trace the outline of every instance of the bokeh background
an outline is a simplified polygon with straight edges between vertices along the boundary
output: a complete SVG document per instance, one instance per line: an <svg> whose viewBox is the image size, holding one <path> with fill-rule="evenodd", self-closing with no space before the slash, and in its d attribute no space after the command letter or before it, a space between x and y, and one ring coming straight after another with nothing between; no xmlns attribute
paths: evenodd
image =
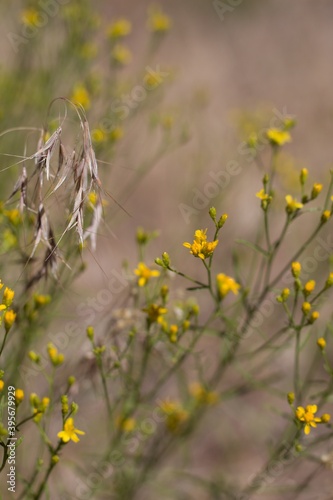
<svg viewBox="0 0 333 500"><path fill-rule="evenodd" d="M65 304L58 316L58 331L71 318L85 327L85 316L79 317L73 313L78 304L95 295L107 283L112 271L119 270L126 258L130 270L138 264L134 239L137 226L159 231L160 235L151 245L151 260L167 250L175 261L199 273L182 246L183 241L191 241L194 229L209 227L208 207L215 205L219 213L229 213L229 219L223 231L221 265L226 273L231 267L231 249L236 238L252 239L262 214L254 193L260 189L262 174L241 147L251 132L263 130L278 112L296 116L297 125L292 134L293 142L285 148L280 164L280 186L288 191L296 190L295 179L300 168L309 168L311 180L326 183L332 159L333 115L332 15L333 3L328 0L293 2L286 0L243 0L223 13L212 0L161 0L159 4L172 20L170 32L153 43L147 27L147 12L152 2L127 0L95 1L96 25L81 28L87 33L89 27L94 45L93 54L83 53L79 62L73 59L81 47L69 47L71 31L59 21L63 7L30 40L21 42L16 53L8 36L20 29L20 14L30 2L12 2L1 0L0 87L0 125L2 130L22 126L42 127L50 100L60 96L72 97L78 85L84 85L89 94L88 118L93 129L99 128L101 121L112 114L111 108L117 100L131 94L143 81L145 67L160 68L166 75L165 81L134 107L129 116L113 124L122 130L121 137L96 145L104 187L118 203L108 197L104 223L100 226L96 253L86 253L87 270L70 290L65 290ZM218 470L222 456L230 457L229 477L246 479L259 467L263 457L257 453L258 443L269 443L271 425L256 426L258 416L257 397L250 397L239 406L230 406L229 420L222 423L214 416L199 434L192 454L196 470ZM129 19L134 27L125 42L132 54L131 61L122 68L112 67L105 33L109 24L120 16ZM212 172L225 171L230 161L236 162L239 173L199 208L193 199L210 182ZM33 139L25 133L0 137L0 154L23 155L25 146L33 150ZM323 478L321 497L313 490L300 494L303 499L327 498L333 481L331 472ZM0 175L0 190L2 197L17 177L15 166ZM1 171L14 163L13 157L1 156ZM303 229L298 226L289 242L292 248ZM191 487L181 498L200 498ZM84 360L85 344L76 338L75 348L80 349ZM64 108L59 105L53 111L53 119L64 113ZM105 321L110 311L103 311L97 322ZM194 209L187 218L183 215L185 206ZM285 257L290 250L282 248L280 256ZM282 493L274 498L288 498ZM222 467L228 470L228 459ZM257 430L248 435L248 428Z"/></svg>

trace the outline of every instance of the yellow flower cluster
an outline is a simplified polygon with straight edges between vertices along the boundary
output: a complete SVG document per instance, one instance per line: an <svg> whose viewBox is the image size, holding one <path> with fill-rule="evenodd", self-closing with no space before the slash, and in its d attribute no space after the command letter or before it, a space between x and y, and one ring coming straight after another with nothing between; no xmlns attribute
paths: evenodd
<svg viewBox="0 0 333 500"><path fill-rule="evenodd" d="M130 34L132 27L131 22L124 18L120 18L114 22L108 27L107 32L107 36L112 40L122 38Z"/></svg>
<svg viewBox="0 0 333 500"><path fill-rule="evenodd" d="M69 418L64 422L63 429L63 430L58 433L57 437L62 440L63 443L67 443L71 440L76 443L80 441L80 440L77 435L85 435L85 432L82 431L75 428L74 424L74 420L73 418Z"/></svg>
<svg viewBox="0 0 333 500"><path fill-rule="evenodd" d="M51 400L47 397L43 397L42 400L34 393L31 393L30 398L30 403L33 409L33 411L34 415L35 415L33 420L37 423L41 420L43 415L49 406Z"/></svg>
<svg viewBox="0 0 333 500"><path fill-rule="evenodd" d="M131 62L132 56L131 52L130 51L125 45L118 43L113 47L113 48L111 52L111 59L114 64L119 66L123 66L128 64Z"/></svg>
<svg viewBox="0 0 333 500"><path fill-rule="evenodd" d="M3 293L3 297L0 306L0 312L5 311L2 318L0 316L0 325L3 319L6 332L8 332L12 326L15 321L16 317L16 313L12 310L8 309L11 305L14 299L15 293L12 289L6 287ZM0 291L4 286L0 279Z"/></svg>
<svg viewBox="0 0 333 500"><path fill-rule="evenodd" d="M303 208L303 204L300 202L299 202L294 198L290 195L286 195L285 197L286 203L286 210L288 214L290 214L294 213L302 208Z"/></svg>
<svg viewBox="0 0 333 500"><path fill-rule="evenodd" d="M301 422L304 426L304 432L307 436L309 434L312 428L316 428L318 423L328 423L332 417L328 414L323 414L320 418L315 416L318 410L317 405L307 405L305 408L301 406L297 407L295 414L297 420Z"/></svg>
<svg viewBox="0 0 333 500"><path fill-rule="evenodd" d="M57 348L51 343L50 342L47 346L47 352L49 356L51 362L54 367L60 366L64 361L64 355L58 352Z"/></svg>
<svg viewBox="0 0 333 500"><path fill-rule="evenodd" d="M150 304L150 305L143 309L143 311L147 313L147 318L149 322L149 323L153 323L158 322L156 323L161 323L163 319L163 315L167 313L167 309L159 305L155 304Z"/></svg>
<svg viewBox="0 0 333 500"><path fill-rule="evenodd" d="M230 292L231 292L236 295L237 295L240 288L240 285L232 278L222 273L221 273L216 276L217 286L218 292L220 299L222 299Z"/></svg>
<svg viewBox="0 0 333 500"><path fill-rule="evenodd" d="M189 415L187 411L181 406L179 402L168 399L160 403L160 407L162 411L166 416L166 426L170 432L179 432L182 428L188 419Z"/></svg>
<svg viewBox="0 0 333 500"><path fill-rule="evenodd" d="M171 26L171 20L169 16L167 15L161 10L154 7L150 10L148 22L148 26L150 30L154 33L158 34L162 34L167 32L170 30Z"/></svg>
<svg viewBox="0 0 333 500"><path fill-rule="evenodd" d="M74 88L74 89L70 98L73 103L77 105L80 105L87 110L88 109L90 108L91 103L89 94L85 86L81 84L77 84Z"/></svg>
<svg viewBox="0 0 333 500"><path fill-rule="evenodd" d="M196 401L199 404L208 405L212 405L218 402L218 394L214 391L210 391L206 389L203 385L198 382L195 382L190 385L189 389L190 393Z"/></svg>
<svg viewBox="0 0 333 500"><path fill-rule="evenodd" d="M207 241L207 229L203 230L196 230L195 232L193 244L184 241L183 246L190 249L190 253L194 256L204 260L212 255L214 251L218 244L218 240L210 242Z"/></svg>
<svg viewBox="0 0 333 500"><path fill-rule="evenodd" d="M17 407L23 400L24 398L24 391L21 389L17 388L15 391L15 399Z"/></svg>
<svg viewBox="0 0 333 500"><path fill-rule="evenodd" d="M30 8L23 11L22 10L21 16L21 20L24 25L30 27L38 26L39 20L39 13L36 9L32 8Z"/></svg>
<svg viewBox="0 0 333 500"><path fill-rule="evenodd" d="M135 418L131 417L120 417L119 415L116 419L116 426L121 430L126 433L130 433L134 431L136 426L136 422Z"/></svg>
<svg viewBox="0 0 333 500"><path fill-rule="evenodd" d="M267 132L267 137L270 143L275 146L282 146L287 143L291 142L291 136L289 132L289 131L276 128L270 128Z"/></svg>
<svg viewBox="0 0 333 500"><path fill-rule="evenodd" d="M272 200L272 196L265 192L265 189L261 189L260 191L256 193L256 197L260 199L261 201L261 206L265 211Z"/></svg>
<svg viewBox="0 0 333 500"><path fill-rule="evenodd" d="M135 275L138 276L138 286L141 287L145 286L152 277L159 277L161 273L157 270L152 270L146 266L146 264L142 262L141 261L138 265L137 269L134 270Z"/></svg>

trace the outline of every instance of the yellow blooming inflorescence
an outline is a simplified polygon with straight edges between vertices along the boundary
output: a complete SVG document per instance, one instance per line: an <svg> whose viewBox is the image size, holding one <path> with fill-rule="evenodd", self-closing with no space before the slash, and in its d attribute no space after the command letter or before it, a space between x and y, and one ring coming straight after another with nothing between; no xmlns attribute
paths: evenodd
<svg viewBox="0 0 333 500"><path fill-rule="evenodd" d="M162 34L167 32L170 30L171 26L171 21L170 17L155 7L152 7L149 13L148 26L150 30L154 33Z"/></svg>
<svg viewBox="0 0 333 500"><path fill-rule="evenodd" d="M309 281L305 283L303 291L305 297L309 295L314 291L316 284L317 283L313 280L309 280Z"/></svg>
<svg viewBox="0 0 333 500"><path fill-rule="evenodd" d="M109 134L109 138L112 143L114 143L120 140L124 137L124 131L123 127L119 126L113 126Z"/></svg>
<svg viewBox="0 0 333 500"><path fill-rule="evenodd" d="M130 63L132 58L132 55L130 51L125 45L118 43L113 47L113 48L111 52L111 57L112 61L115 65L122 66L126 65Z"/></svg>
<svg viewBox="0 0 333 500"><path fill-rule="evenodd" d="M292 274L294 278L298 278L300 276L301 270L301 265L300 263L296 261L291 264L291 268Z"/></svg>
<svg viewBox="0 0 333 500"><path fill-rule="evenodd" d="M214 251L218 244L218 240L210 242L207 241L207 229L203 230L196 230L195 232L193 244L184 241L183 246L190 249L190 253L194 256L204 260L212 255Z"/></svg>
<svg viewBox="0 0 333 500"><path fill-rule="evenodd" d="M169 400L165 400L160 403L160 407L162 411L166 416L166 426L170 432L176 432L180 431L188 419L189 415L187 411L183 409L181 405L177 401Z"/></svg>
<svg viewBox="0 0 333 500"><path fill-rule="evenodd" d="M15 397L16 405L18 405L23 401L24 397L24 391L21 389L17 388L15 391Z"/></svg>
<svg viewBox="0 0 333 500"><path fill-rule="evenodd" d="M151 278L160 276L160 272L157 270L152 270L146 266L146 264L142 262L141 261L138 265L137 269L134 270L135 275L138 276L138 286L141 287L145 286Z"/></svg>
<svg viewBox="0 0 333 500"><path fill-rule="evenodd" d="M323 337L319 337L321 338L318 338L317 343L318 346L322 351L325 350L326 346L326 341Z"/></svg>
<svg viewBox="0 0 333 500"><path fill-rule="evenodd" d="M267 132L267 137L270 143L275 146L282 146L287 143L291 142L291 136L289 132L285 130L281 130L277 128L270 128Z"/></svg>
<svg viewBox="0 0 333 500"><path fill-rule="evenodd" d="M217 403L218 399L218 394L214 391L210 391L205 388L201 383L197 382L193 383L189 386L189 391L190 393L196 401L197 403L207 405L212 405Z"/></svg>
<svg viewBox="0 0 333 500"><path fill-rule="evenodd" d="M277 296L277 301L281 303L283 303L287 301L289 297L290 293L290 289L288 288L284 288L279 296Z"/></svg>
<svg viewBox="0 0 333 500"><path fill-rule="evenodd" d="M163 315L167 313L167 309L162 306L155 304L150 304L150 305L143 309L143 311L147 313L147 318L150 323L156 323L154 322L161 323L163 320Z"/></svg>
<svg viewBox="0 0 333 500"><path fill-rule="evenodd" d="M63 428L63 430L58 433L57 437L62 440L63 443L66 443L71 440L76 443L80 441L80 440L77 435L85 435L85 432L82 431L75 428L74 423L74 419L72 418L68 418L65 422Z"/></svg>
<svg viewBox="0 0 333 500"><path fill-rule="evenodd" d="M112 23L108 28L107 31L107 36L112 40L122 38L130 34L132 27L131 22L124 18L120 18Z"/></svg>
<svg viewBox="0 0 333 500"><path fill-rule="evenodd" d="M217 286L218 292L220 299L222 299L230 292L231 292L236 295L238 294L240 287L240 285L232 278L222 273L221 273L216 276Z"/></svg>
<svg viewBox="0 0 333 500"><path fill-rule="evenodd" d="M120 417L119 415L116 419L116 426L121 430L126 433L130 433L134 431L136 426L136 422L135 418L131 417Z"/></svg>
<svg viewBox="0 0 333 500"><path fill-rule="evenodd" d="M57 348L51 343L50 342L47 346L47 352L49 356L51 362L54 367L60 366L64 361L64 355L58 352Z"/></svg>
<svg viewBox="0 0 333 500"><path fill-rule="evenodd" d="M11 306L14 299L15 293L11 288L6 287L3 293L3 297L0 306L0 312L4 311L2 318L0 315L0 325L3 319L6 332L8 332L14 323L16 318L16 313L11 309L7 309ZM4 284L0 281L0 290L3 288Z"/></svg>
<svg viewBox="0 0 333 500"><path fill-rule="evenodd" d="M16 227L19 226L22 221L22 217L21 213L18 209L14 208L16 209L6 210L5 209L4 214L10 224Z"/></svg>
<svg viewBox="0 0 333 500"><path fill-rule="evenodd" d="M300 182L302 186L304 185L307 179L308 175L308 169L306 168L302 168L300 174Z"/></svg>
<svg viewBox="0 0 333 500"><path fill-rule="evenodd" d="M302 307L302 311L304 315L310 314L308 313L310 312L312 307L310 303L306 301L304 303L303 301Z"/></svg>
<svg viewBox="0 0 333 500"><path fill-rule="evenodd" d="M265 189L261 189L260 191L256 193L256 197L260 199L261 201L261 206L265 211L272 200L272 196L265 192Z"/></svg>
<svg viewBox="0 0 333 500"><path fill-rule="evenodd" d="M33 409L34 416L33 420L37 423L41 420L43 415L49 406L51 400L47 397L43 397L41 401L35 392L30 395L30 403Z"/></svg>
<svg viewBox="0 0 333 500"><path fill-rule="evenodd" d="M38 11L34 8L30 8L23 11L22 10L21 16L21 20L24 25L29 27L33 27L38 26L40 20L40 16Z"/></svg>
<svg viewBox="0 0 333 500"><path fill-rule="evenodd" d="M331 418L329 414L323 414L322 417L315 417L316 412L317 414L318 409L317 405L307 405L305 408L301 406L297 407L295 414L297 420L304 424L304 432L307 436L309 434L312 428L316 428L318 423L328 423Z"/></svg>
<svg viewBox="0 0 333 500"><path fill-rule="evenodd" d="M294 213L302 208L303 208L303 204L300 202L299 202L290 195L286 195L285 197L286 203L286 210L288 214L290 214Z"/></svg>
<svg viewBox="0 0 333 500"><path fill-rule="evenodd" d="M319 195L323 188L323 185L319 183L315 183L313 186L311 194L311 199L314 199Z"/></svg>
<svg viewBox="0 0 333 500"><path fill-rule="evenodd" d="M91 103L89 94L85 86L81 84L77 84L74 88L73 92L71 96L71 100L74 104L83 106L83 108L88 109L90 108Z"/></svg>

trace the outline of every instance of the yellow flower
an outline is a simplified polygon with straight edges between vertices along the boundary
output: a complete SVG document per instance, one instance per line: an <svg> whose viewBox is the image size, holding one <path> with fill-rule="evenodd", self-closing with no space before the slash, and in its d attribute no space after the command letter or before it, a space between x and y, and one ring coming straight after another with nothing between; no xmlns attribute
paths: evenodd
<svg viewBox="0 0 333 500"><path fill-rule="evenodd" d="M321 419L317 417L315 417L315 413L317 412L317 405L308 405L304 408L300 406L298 407L295 413L298 420L305 423L304 430L305 434L309 434L311 430L311 427L317 427L317 423L321 423Z"/></svg>
<svg viewBox="0 0 333 500"><path fill-rule="evenodd" d="M256 193L256 197L260 199L261 201L261 206L265 211L272 200L272 196L266 193L264 189L261 189L260 191Z"/></svg>
<svg viewBox="0 0 333 500"><path fill-rule="evenodd" d="M295 394L293 392L289 392L287 395L287 399L289 404L292 405L295 400Z"/></svg>
<svg viewBox="0 0 333 500"><path fill-rule="evenodd" d="M162 315L166 314L167 313L167 309L163 307L156 304L151 304L147 307L142 310L147 313L148 319L151 323L158 322L159 324L162 320Z"/></svg>
<svg viewBox="0 0 333 500"><path fill-rule="evenodd" d="M95 143L101 143L105 141L106 139L106 135L105 131L100 128L98 128L93 130L92 129L91 135L92 141Z"/></svg>
<svg viewBox="0 0 333 500"><path fill-rule="evenodd" d="M292 274L294 278L298 278L300 276L301 268L301 264L298 262L294 262L291 264L291 268Z"/></svg>
<svg viewBox="0 0 333 500"><path fill-rule="evenodd" d="M88 91L87 90L82 84L77 84L79 85L76 85L71 96L71 101L75 102L73 103L75 104L83 106L85 109L89 109L91 103Z"/></svg>
<svg viewBox="0 0 333 500"><path fill-rule="evenodd" d="M128 418L117 417L116 422L117 427L121 429L123 431L127 433L132 433L136 426L136 421L135 419L130 417Z"/></svg>
<svg viewBox="0 0 333 500"><path fill-rule="evenodd" d="M15 294L15 292L11 289L7 287L6 287L4 291L3 296L2 304L3 304L7 307L8 307L12 304Z"/></svg>
<svg viewBox="0 0 333 500"><path fill-rule="evenodd" d="M332 271L329 275L329 276L326 281L325 286L327 288L333 286L333 273Z"/></svg>
<svg viewBox="0 0 333 500"><path fill-rule="evenodd" d="M322 190L323 189L323 185L318 183L315 183L313 186L311 194L311 199L315 199L319 194Z"/></svg>
<svg viewBox="0 0 333 500"><path fill-rule="evenodd" d="M35 294L34 297L34 302L36 307L42 307L50 303L51 301L51 296L49 295Z"/></svg>
<svg viewBox="0 0 333 500"><path fill-rule="evenodd" d="M41 402L38 396L34 393L33 392L30 396L30 402L33 407L33 411L35 415L33 419L37 424L42 418L50 403L50 399L47 397L43 397Z"/></svg>
<svg viewBox="0 0 333 500"><path fill-rule="evenodd" d="M3 316L5 328L6 332L8 332L12 326L15 321L16 317L16 313L12 310L7 310L4 314L4 318Z"/></svg>
<svg viewBox="0 0 333 500"><path fill-rule="evenodd" d="M160 403L160 407L163 412L166 416L166 425L170 432L178 432L186 422L189 416L187 411L183 409L179 403L175 401L169 400L165 400Z"/></svg>
<svg viewBox="0 0 333 500"><path fill-rule="evenodd" d="M24 397L24 391L21 389L16 389L15 392L15 396L16 404L18 405L23 401Z"/></svg>
<svg viewBox="0 0 333 500"><path fill-rule="evenodd" d="M318 347L322 350L324 350L326 346L326 341L323 337L319 337L321 338L318 338L317 343Z"/></svg>
<svg viewBox="0 0 333 500"><path fill-rule="evenodd" d="M111 54L112 62L117 65L122 66L129 64L132 58L132 54L131 53L127 47L121 44L116 44L113 48L111 52Z"/></svg>
<svg viewBox="0 0 333 500"><path fill-rule="evenodd" d="M235 293L233 294L237 295L240 288L240 285L232 278L222 273L221 273L216 276L217 285L219 296L222 300L229 292Z"/></svg>
<svg viewBox="0 0 333 500"><path fill-rule="evenodd" d="M203 385L197 382L196 383L192 383L189 388L190 393L199 404L203 404L210 405L217 403L218 399L218 394L214 391L209 391L203 387Z"/></svg>
<svg viewBox="0 0 333 500"><path fill-rule="evenodd" d="M304 185L307 179L308 175L308 170L306 168L302 168L301 170L300 177L300 181L301 185Z"/></svg>
<svg viewBox="0 0 333 500"><path fill-rule="evenodd" d="M141 262L138 264L138 268L134 270L135 275L139 276L138 277L138 286L142 287L145 286L152 277L156 277L160 276L160 272L157 270L152 270L147 267L145 263Z"/></svg>
<svg viewBox="0 0 333 500"><path fill-rule="evenodd" d="M47 346L47 351L51 362L54 367L61 365L64 361L64 355L59 353L58 352L57 348L51 343L50 342Z"/></svg>
<svg viewBox="0 0 333 500"><path fill-rule="evenodd" d="M29 27L33 27L38 25L39 19L39 14L37 10L33 8L32 8L24 10L21 14L21 19L23 24Z"/></svg>
<svg viewBox="0 0 333 500"><path fill-rule="evenodd" d="M277 301L281 303L282 303L286 302L290 294L290 289L288 288L284 288L281 293L277 298Z"/></svg>
<svg viewBox="0 0 333 500"><path fill-rule="evenodd" d="M131 33L131 29L132 27L131 22L124 18L120 18L114 22L108 27L107 32L108 37L112 39L116 39L124 37Z"/></svg>
<svg viewBox="0 0 333 500"><path fill-rule="evenodd" d="M304 302L302 305L302 311L304 315L307 315L310 311L312 306L311 305L309 302Z"/></svg>
<svg viewBox="0 0 333 500"><path fill-rule="evenodd" d="M312 426L313 428L317 427L317 423L327 423L330 419L330 414L325 414L320 418L315 416L318 410L317 405L308 405L304 408L299 406L295 413L296 418L301 422L305 424L304 427L304 432L307 436L310 432Z"/></svg>
<svg viewBox="0 0 333 500"><path fill-rule="evenodd" d="M309 280L304 286L304 287L303 291L305 296L307 296L311 294L314 291L316 283L314 280Z"/></svg>
<svg viewBox="0 0 333 500"><path fill-rule="evenodd" d="M207 230L195 230L194 240L192 244L184 241L183 246L190 249L190 253L196 257L200 258L204 260L212 255L214 251L218 244L218 239L212 242L208 242L206 234Z"/></svg>
<svg viewBox="0 0 333 500"><path fill-rule="evenodd" d="M98 48L96 44L91 42L86 42L80 47L79 52L79 56L84 59L88 60L92 59L96 57L98 53Z"/></svg>
<svg viewBox="0 0 333 500"><path fill-rule="evenodd" d="M264 200L266 200L271 199L271 195L270 197L267 193L266 194L264 189L261 189L260 191L256 193L256 197L263 201Z"/></svg>
<svg viewBox="0 0 333 500"><path fill-rule="evenodd" d="M79 430L74 427L74 420L73 418L69 418L65 421L63 430L58 433L57 436L59 438L65 443L66 443L71 440L76 443L80 441L80 440L77 435L77 434L81 435L85 435L85 432Z"/></svg>
<svg viewBox="0 0 333 500"><path fill-rule="evenodd" d="M4 386L4 381L2 380L0 380L0 392L3 390Z"/></svg>
<svg viewBox="0 0 333 500"><path fill-rule="evenodd" d="M28 356L31 361L37 364L39 364L41 359L39 355L33 351L29 351Z"/></svg>
<svg viewBox="0 0 333 500"><path fill-rule="evenodd" d="M4 214L7 218L10 223L14 226L18 226L22 221L22 216L19 210L17 209L11 209L13 210L4 211Z"/></svg>
<svg viewBox="0 0 333 500"><path fill-rule="evenodd" d="M286 206L286 210L289 214L293 213L302 208L303 208L303 204L299 202L290 195L286 195L285 198L287 204Z"/></svg>
<svg viewBox="0 0 333 500"><path fill-rule="evenodd" d="M172 324L171 326L170 324L169 335L170 340L172 343L176 343L177 342L178 326L174 324Z"/></svg>
<svg viewBox="0 0 333 500"><path fill-rule="evenodd" d="M268 130L267 131L267 137L272 145L277 146L281 146L287 143L291 142L291 136L289 132L284 130L281 130L276 128L272 128Z"/></svg>
<svg viewBox="0 0 333 500"><path fill-rule="evenodd" d="M124 130L123 128L119 126L114 126L116 127L113 127L109 134L109 137L112 142L116 142L122 139L124 135Z"/></svg>
<svg viewBox="0 0 333 500"><path fill-rule="evenodd" d="M159 9L154 8L150 10L150 12L148 22L148 26L150 30L154 33L165 33L170 30L171 26L171 20L169 16L168 16Z"/></svg>
<svg viewBox="0 0 333 500"><path fill-rule="evenodd" d="M3 285L1 278L0 280L0 290L3 288L4 284Z"/></svg>
<svg viewBox="0 0 333 500"><path fill-rule="evenodd" d="M323 210L321 217L321 221L324 223L328 221L330 219L331 215L332 215L330 210L325 210L324 212Z"/></svg>
<svg viewBox="0 0 333 500"><path fill-rule="evenodd" d="M17 246L17 238L10 229L6 228L4 232L3 230L2 239L2 251L6 252L7 251Z"/></svg>
<svg viewBox="0 0 333 500"><path fill-rule="evenodd" d="M321 418L321 422L324 423L328 423L331 419L331 415L329 414L323 414Z"/></svg>
<svg viewBox="0 0 333 500"><path fill-rule="evenodd" d="M313 324L319 317L320 315L318 311L314 311L311 315L308 320L309 324Z"/></svg>

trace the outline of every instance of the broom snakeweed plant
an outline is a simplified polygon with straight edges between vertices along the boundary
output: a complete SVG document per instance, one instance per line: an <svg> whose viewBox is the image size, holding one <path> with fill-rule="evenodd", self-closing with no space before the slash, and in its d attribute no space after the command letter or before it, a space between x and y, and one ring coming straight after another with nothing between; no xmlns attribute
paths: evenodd
<svg viewBox="0 0 333 500"><path fill-rule="evenodd" d="M309 184L310 172L300 168L297 189L287 192L281 187L279 165L282 149L291 142L295 119L285 115L260 138L252 133L247 143L263 181L252 196L262 220L252 241L238 239L232 251L232 266L228 265L225 225L237 223L233 215L218 215L218 210L211 206L205 224L200 219L192 237L186 233L179 265L168 250L152 263L148 249L158 233L139 228L136 235L137 261L132 267L124 263L117 290L117 301L108 289L91 315L76 315L74 324L80 346L75 341L72 326L66 330L66 342L62 344L56 336L45 339L45 334L56 321L56 308L66 290L85 269L83 258L85 248L96 249L98 229L107 218L105 195L111 198L100 175L102 159L114 160L115 144L123 138L125 122L154 107L151 132L158 122L162 139L150 157L143 159L130 181L121 188L121 203L159 159L189 138L185 127L177 138L173 133L173 116L156 113L158 94L171 71L151 70L147 64L131 86L119 77L133 57L127 41L133 27L129 19L115 19L105 31L110 76L104 83L88 70L98 51L96 32L101 23L89 1L72 1L48 15L49 27L58 22L66 36L47 69L30 70L38 44L47 30L38 27L42 4L32 1L21 14L19 35L9 37L18 52L15 71L4 75L0 87L14 87L17 95L26 93L25 81L37 89L26 109L44 109L46 96L55 94L60 74L75 74L76 81L70 81L71 99L59 98L51 102L45 127L13 127L6 118L15 106L15 91L4 104L2 140L13 141L24 132L27 136L22 156L15 156L15 165L4 166L0 215L1 236L0 327L0 478L7 494L7 479L16 467L15 493L19 499L68 498L79 500L111 498L122 500L154 498L224 498L240 500L287 493L298 499L312 483L318 486L317 472L332 474L333 328L330 307L333 279L329 257L310 273L303 263L318 235L330 230L333 210L333 170L325 181ZM148 54L153 55L172 25L171 18L158 7L150 8L147 26L151 37ZM259 454L254 458L247 447L245 433L252 436ZM66 107L63 119L52 119L56 105ZM101 97L104 103L98 120L92 104ZM105 100L111 100L110 110L105 110ZM245 466L240 454L250 457ZM304 220L302 241L298 231ZM90 308L83 302L79 311ZM213 439L213 460L209 459Z"/></svg>

